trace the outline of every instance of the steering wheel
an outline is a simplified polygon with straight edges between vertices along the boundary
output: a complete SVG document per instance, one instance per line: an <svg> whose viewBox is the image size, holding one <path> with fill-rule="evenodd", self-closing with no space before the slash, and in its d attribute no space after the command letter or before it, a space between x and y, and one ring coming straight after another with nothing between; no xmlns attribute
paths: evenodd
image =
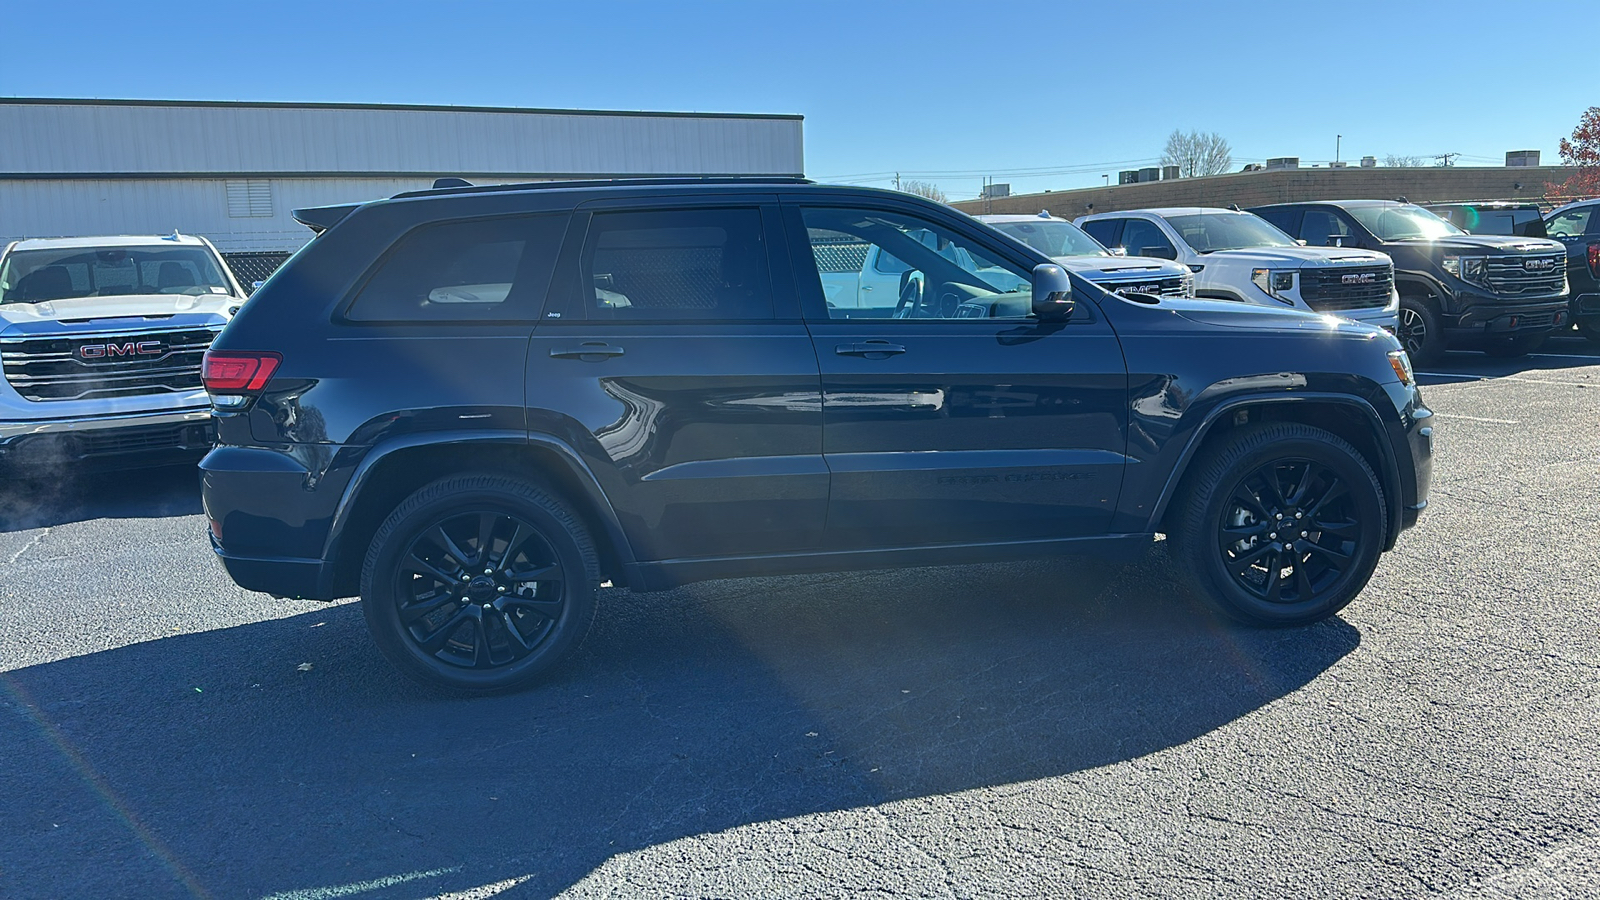
<svg viewBox="0 0 1600 900"><path fill-rule="evenodd" d="M911 318L921 306L923 298L923 279L911 278L909 270L902 282L897 304L892 314L891 318Z"/></svg>
<svg viewBox="0 0 1600 900"><path fill-rule="evenodd" d="M1550 238L1558 240L1569 240L1571 236L1564 233L1556 232L1549 235Z"/></svg>

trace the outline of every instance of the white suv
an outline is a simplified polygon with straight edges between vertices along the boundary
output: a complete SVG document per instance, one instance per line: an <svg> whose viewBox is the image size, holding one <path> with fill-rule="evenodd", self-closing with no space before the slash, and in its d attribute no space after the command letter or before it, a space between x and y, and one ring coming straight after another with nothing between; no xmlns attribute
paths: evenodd
<svg viewBox="0 0 1600 900"><path fill-rule="evenodd" d="M1171 259L1186 265L1194 272L1196 297L1247 302L1267 306L1287 306L1318 313L1330 314L1396 331L1399 306L1392 261L1386 254L1362 250L1307 247L1259 217L1248 212L1210 208L1161 208L1104 213L1077 218L1076 223L1105 246L1125 248L1126 253Z"/></svg>
<svg viewBox="0 0 1600 900"><path fill-rule="evenodd" d="M1050 257L1060 265L1109 291L1128 293L1142 293L1173 297L1194 297L1194 279L1186 265L1157 258L1131 256L1113 253L1071 222L1051 216L1047 210L1035 215L1000 214L975 216L978 220Z"/></svg>
<svg viewBox="0 0 1600 900"><path fill-rule="evenodd" d="M0 464L9 469L55 469L66 463L98 463L121 467L197 459L212 443L209 400L200 383L201 359L215 337L245 301L245 295L214 247L206 239L176 234L166 237L112 237L33 239L10 243L0 255L0 355L4 378L0 382Z"/></svg>

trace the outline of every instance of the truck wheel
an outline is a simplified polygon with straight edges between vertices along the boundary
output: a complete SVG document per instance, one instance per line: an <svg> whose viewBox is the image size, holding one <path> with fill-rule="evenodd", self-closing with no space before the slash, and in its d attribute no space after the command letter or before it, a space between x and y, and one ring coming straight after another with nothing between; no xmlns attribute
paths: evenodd
<svg viewBox="0 0 1600 900"><path fill-rule="evenodd" d="M1426 302L1409 296L1403 296L1399 310L1397 336L1413 363L1420 365L1437 361L1444 351L1444 338L1438 318Z"/></svg>
<svg viewBox="0 0 1600 900"><path fill-rule="evenodd" d="M1492 341L1484 346L1484 352L1490 356L1500 358L1508 358L1521 357L1538 349L1544 344L1548 337L1547 332L1533 335L1523 335Z"/></svg>
<svg viewBox="0 0 1600 900"><path fill-rule="evenodd" d="M1589 318L1587 319L1579 319L1576 324L1578 332L1585 338L1592 342L1600 343L1600 319Z"/></svg>
<svg viewBox="0 0 1600 900"><path fill-rule="evenodd" d="M1248 624L1277 627L1303 625L1329 617L1347 605L1368 583L1387 535L1387 507L1375 473L1354 447L1331 432L1298 423L1272 423L1241 429L1196 461L1190 471L1170 535L1179 566L1198 592L1225 615Z"/></svg>
<svg viewBox="0 0 1600 900"><path fill-rule="evenodd" d="M579 517L563 500L533 485L501 476L478 474L447 477L418 490L396 508L375 534L360 577L363 614L378 648L401 672L426 685L476 693L504 691L525 686L552 667L584 638L594 618L599 571L597 552Z"/></svg>

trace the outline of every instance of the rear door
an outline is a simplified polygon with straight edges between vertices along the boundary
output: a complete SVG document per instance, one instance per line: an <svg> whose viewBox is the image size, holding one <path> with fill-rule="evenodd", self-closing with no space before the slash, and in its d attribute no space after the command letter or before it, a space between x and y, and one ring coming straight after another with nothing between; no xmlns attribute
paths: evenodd
<svg viewBox="0 0 1600 900"><path fill-rule="evenodd" d="M1041 324L1028 311L1032 263L996 246L955 218L933 215L918 207L840 197L838 201L798 202L785 210L801 295L823 376L824 455L832 474L827 543L838 550L944 543L997 543L1101 534L1108 528L1120 489L1126 442L1126 373L1119 343L1096 305L1085 298L1071 323ZM828 248L852 241L893 254L910 266L913 284L898 312L846 319L825 305L815 260Z"/></svg>
<svg viewBox="0 0 1600 900"><path fill-rule="evenodd" d="M808 549L820 545L827 504L828 476L822 457L822 413L817 361L799 313L787 256L770 252L783 238L773 197L732 196L720 199L602 202L580 208L567 240L544 316L533 335L526 371L530 429L565 437L585 455L615 509L640 560L737 556Z"/></svg>

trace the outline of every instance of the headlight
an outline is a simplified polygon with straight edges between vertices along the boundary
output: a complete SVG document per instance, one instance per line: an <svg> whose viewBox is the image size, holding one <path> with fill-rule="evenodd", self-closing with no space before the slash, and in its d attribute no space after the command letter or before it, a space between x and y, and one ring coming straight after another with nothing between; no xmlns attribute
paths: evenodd
<svg viewBox="0 0 1600 900"><path fill-rule="evenodd" d="M1181 284L1183 297L1192 299L1195 295L1194 290L1194 279L1193 275L1185 275L1182 279Z"/></svg>
<svg viewBox="0 0 1600 900"><path fill-rule="evenodd" d="M1405 350L1394 350L1387 354L1391 365L1396 375L1404 386L1411 387L1415 383L1413 366Z"/></svg>
<svg viewBox="0 0 1600 900"><path fill-rule="evenodd" d="M1292 300L1282 295L1294 288L1294 270L1284 270L1252 269L1251 281L1264 292L1283 302L1293 304Z"/></svg>
<svg viewBox="0 0 1600 900"><path fill-rule="evenodd" d="M1482 279L1484 274L1486 261L1484 257L1447 255L1442 258L1441 266L1448 274L1466 281L1478 281Z"/></svg>

